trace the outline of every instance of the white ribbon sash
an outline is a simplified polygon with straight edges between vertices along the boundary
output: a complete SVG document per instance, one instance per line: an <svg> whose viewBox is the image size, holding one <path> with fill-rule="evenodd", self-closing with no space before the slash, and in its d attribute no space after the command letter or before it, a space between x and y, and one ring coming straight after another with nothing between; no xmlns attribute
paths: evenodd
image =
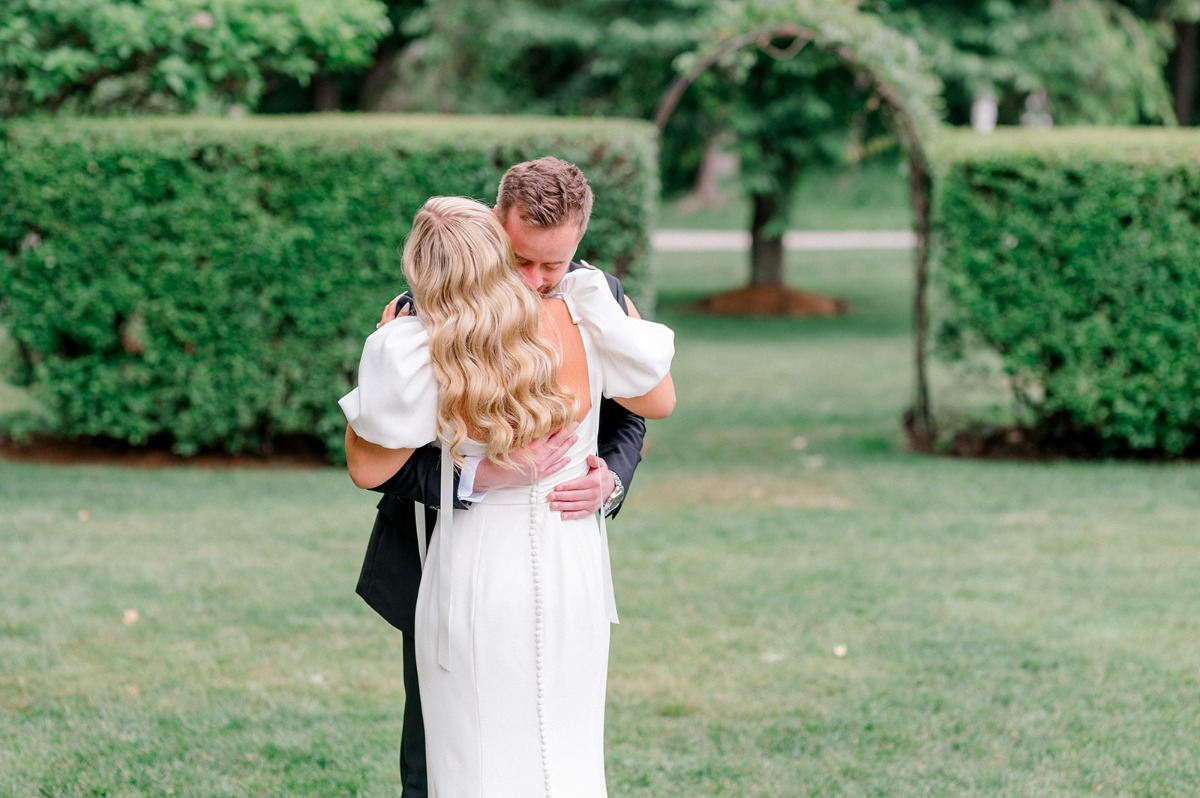
<svg viewBox="0 0 1200 798"><path fill-rule="evenodd" d="M605 515L602 507L599 513L599 526L601 538L601 553L603 573L602 577L606 610L609 623L619 624L615 596Z"/></svg>

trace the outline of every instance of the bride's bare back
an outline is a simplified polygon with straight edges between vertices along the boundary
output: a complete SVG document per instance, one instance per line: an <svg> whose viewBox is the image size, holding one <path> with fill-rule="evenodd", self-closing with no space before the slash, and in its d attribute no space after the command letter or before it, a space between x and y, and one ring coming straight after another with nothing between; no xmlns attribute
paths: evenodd
<svg viewBox="0 0 1200 798"><path fill-rule="evenodd" d="M561 352L562 360L559 370L559 384L577 396L580 403L576 418L581 421L591 409L590 388L587 358L582 336L563 299L551 298L544 300L544 311L541 317L541 333Z"/></svg>

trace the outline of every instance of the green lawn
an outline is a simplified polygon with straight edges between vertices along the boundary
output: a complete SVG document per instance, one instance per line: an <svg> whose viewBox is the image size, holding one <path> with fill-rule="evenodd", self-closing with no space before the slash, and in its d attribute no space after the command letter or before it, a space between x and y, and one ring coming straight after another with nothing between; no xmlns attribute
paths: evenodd
<svg viewBox="0 0 1200 798"><path fill-rule="evenodd" d="M659 317L676 327L678 408L672 419L652 423L646 456L625 511L610 528L622 624L613 631L607 733L610 795L633 798L720 796L1195 796L1200 779L1200 466L1059 463L1038 465L929 458L904 452L898 416L911 397L910 265L907 253L793 254L793 283L848 298L854 311L845 318L813 321L711 319L687 312L691 300L743 282L743 255L664 255ZM395 796L401 695L399 638L352 591L372 515L372 500L336 470L144 470L0 463L0 777L0 796Z"/></svg>

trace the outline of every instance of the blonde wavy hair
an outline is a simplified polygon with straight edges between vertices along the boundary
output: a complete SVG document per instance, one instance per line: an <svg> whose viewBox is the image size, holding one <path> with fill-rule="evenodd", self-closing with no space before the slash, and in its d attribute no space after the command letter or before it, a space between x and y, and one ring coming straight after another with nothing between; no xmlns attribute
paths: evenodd
<svg viewBox="0 0 1200 798"><path fill-rule="evenodd" d="M432 197L419 210L403 248L402 267L414 298L414 305L430 336L431 360L440 389L439 438L449 443L456 460L461 462L460 448L468 436L486 443L488 459L512 466L511 452L574 421L577 399L557 381L561 355L540 333L540 300L520 279L510 241L489 207L465 197Z"/></svg>

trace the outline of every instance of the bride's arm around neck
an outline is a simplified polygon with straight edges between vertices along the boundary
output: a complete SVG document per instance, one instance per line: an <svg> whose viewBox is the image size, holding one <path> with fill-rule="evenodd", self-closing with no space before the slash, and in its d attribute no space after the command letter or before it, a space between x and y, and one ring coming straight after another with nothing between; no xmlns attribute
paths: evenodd
<svg viewBox="0 0 1200 798"><path fill-rule="evenodd" d="M654 419L665 418L671 414L675 406L676 396L671 376L669 372L660 383L648 393L638 397L614 397L615 401L632 412L645 418Z"/></svg>
<svg viewBox="0 0 1200 798"><path fill-rule="evenodd" d="M649 392L639 397L614 397L615 401L632 412L645 418L656 419L666 418L672 413L676 402L676 396L671 375L669 371L661 382ZM626 297L630 317L641 318L632 300Z"/></svg>

